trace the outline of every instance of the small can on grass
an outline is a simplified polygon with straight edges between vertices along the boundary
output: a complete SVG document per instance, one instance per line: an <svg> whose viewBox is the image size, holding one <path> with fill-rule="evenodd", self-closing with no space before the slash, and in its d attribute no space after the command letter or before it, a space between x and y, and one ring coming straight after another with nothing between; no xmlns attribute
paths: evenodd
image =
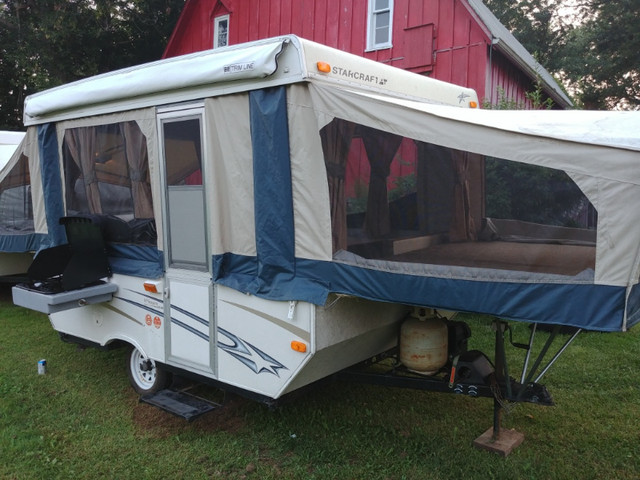
<svg viewBox="0 0 640 480"><path fill-rule="evenodd" d="M40 375L44 375L46 372L46 360L44 359L42 359L38 361L38 374Z"/></svg>

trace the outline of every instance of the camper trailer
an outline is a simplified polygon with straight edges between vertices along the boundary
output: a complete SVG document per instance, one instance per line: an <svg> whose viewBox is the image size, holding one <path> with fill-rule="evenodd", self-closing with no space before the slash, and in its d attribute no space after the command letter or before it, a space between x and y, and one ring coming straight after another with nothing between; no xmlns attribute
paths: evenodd
<svg viewBox="0 0 640 480"><path fill-rule="evenodd" d="M129 372L133 387L144 395L164 388L171 372L191 375L270 403L358 363L396 352L411 381L430 382L434 389L459 393L549 403L532 371L517 382L505 375L503 355L492 362L482 353L465 350L469 327L436 314L445 311L478 312L498 317L496 341L501 344L507 320L603 331L624 331L640 320L640 207L640 151L638 113L580 112L514 112L481 110L474 91L389 67L289 35L160 61L98 76L29 96L25 103L29 161L40 167L32 192L36 230L47 239L29 271L29 282L13 289L14 303L46 313L64 340L102 347L124 343L131 348Z"/></svg>
<svg viewBox="0 0 640 480"><path fill-rule="evenodd" d="M21 156L22 144L25 136L25 132L0 131L0 282L16 283L24 279L23 275L27 270L33 259L34 243L26 239L33 235L33 221L30 191L30 181L27 164Z"/></svg>

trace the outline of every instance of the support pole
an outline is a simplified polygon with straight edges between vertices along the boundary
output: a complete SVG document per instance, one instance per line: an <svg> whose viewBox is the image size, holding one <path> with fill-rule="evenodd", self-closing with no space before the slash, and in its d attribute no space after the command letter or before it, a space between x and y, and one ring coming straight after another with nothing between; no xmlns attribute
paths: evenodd
<svg viewBox="0 0 640 480"><path fill-rule="evenodd" d="M539 382L544 375L551 367L557 360L560 356L573 341L582 330L580 327L575 332L565 343L561 348L554 356L540 374L535 378L534 383Z"/></svg>
<svg viewBox="0 0 640 480"><path fill-rule="evenodd" d="M502 406L497 396L494 399L493 427L484 432L481 436L474 440L473 444L477 448L494 452L506 457L518 446L524 441L524 434L512 429L502 429L501 423L502 417ZM495 395L500 395L500 385L506 385L508 399L511 396L511 388L505 352L504 341L504 333L506 329L506 323L496 319L494 326L496 334L495 342Z"/></svg>
<svg viewBox="0 0 640 480"><path fill-rule="evenodd" d="M493 421L492 438L491 436L492 442L499 442L501 431L502 407L497 399L494 398L494 408Z"/></svg>
<svg viewBox="0 0 640 480"><path fill-rule="evenodd" d="M531 330L529 342L527 351L522 371L520 383L523 385L525 384L526 376L527 371L532 349L536 331L537 323L533 323Z"/></svg>
<svg viewBox="0 0 640 480"><path fill-rule="evenodd" d="M495 330L495 372L496 390L499 391L500 385L504 383L505 379L505 371L506 363L504 347L504 331L505 323L497 320L493 322L493 327ZM502 409L500 403L497 398L494 398L494 415L493 426L492 441L496 441L500 438Z"/></svg>

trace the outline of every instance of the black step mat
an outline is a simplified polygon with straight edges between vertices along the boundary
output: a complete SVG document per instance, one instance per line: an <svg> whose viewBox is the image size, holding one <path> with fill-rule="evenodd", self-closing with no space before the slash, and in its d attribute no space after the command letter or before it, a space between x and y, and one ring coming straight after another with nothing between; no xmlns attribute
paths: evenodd
<svg viewBox="0 0 640 480"><path fill-rule="evenodd" d="M152 394L148 394L140 396L140 401L157 407L163 410L190 421L220 406L219 404L200 398L182 391L177 391L165 389Z"/></svg>

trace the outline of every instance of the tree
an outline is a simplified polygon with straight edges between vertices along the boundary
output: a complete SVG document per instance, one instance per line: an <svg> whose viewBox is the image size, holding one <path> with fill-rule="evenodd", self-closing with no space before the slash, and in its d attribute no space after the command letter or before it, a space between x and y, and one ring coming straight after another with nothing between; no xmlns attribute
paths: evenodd
<svg viewBox="0 0 640 480"><path fill-rule="evenodd" d="M636 0L588 0L583 3L584 14L587 19L571 31L564 48L559 52L563 70L567 79L575 88L581 101L586 108L607 109L613 108L628 109L638 109L640 105L640 33L638 29L638 18L640 18L640 3Z"/></svg>
<svg viewBox="0 0 640 480"><path fill-rule="evenodd" d="M498 18L537 59L548 70L563 80L565 86L579 103L589 109L633 108L640 108L640 34L637 27L637 20L640 16L640 2L636 0L582 0L578 2L570 0L553 1L549 0L485 0L486 4Z"/></svg>
<svg viewBox="0 0 640 480"><path fill-rule="evenodd" d="M550 71L555 71L559 66L557 62L557 52L562 46L567 28L558 10L558 2L553 0L533 0L529 1L497 0L484 0L487 6L501 22L537 60L543 66Z"/></svg>
<svg viewBox="0 0 640 480"><path fill-rule="evenodd" d="M0 129L20 129L22 124L22 105L26 96L37 91L93 75L153 60L159 59L184 5L184 0L6 0L0 8Z"/></svg>

